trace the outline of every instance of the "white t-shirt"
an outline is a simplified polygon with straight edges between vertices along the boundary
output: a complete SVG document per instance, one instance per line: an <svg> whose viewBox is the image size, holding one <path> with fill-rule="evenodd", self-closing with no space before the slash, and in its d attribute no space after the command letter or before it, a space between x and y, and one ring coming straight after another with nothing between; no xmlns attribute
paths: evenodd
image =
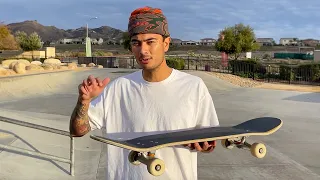
<svg viewBox="0 0 320 180"><path fill-rule="evenodd" d="M153 133L160 133L177 130L209 126L218 126L219 123L214 105L211 97L206 86L201 78L174 69L169 77L161 82L148 82L143 79L142 74L142 69L128 75L120 77L109 83L101 95L91 102L88 113L92 130L104 128L109 137L125 137L132 138ZM160 176L153 176L147 171L147 167L143 164L136 166L131 164L128 160L128 150L109 145L107 146L107 169L106 175L108 180L149 180L153 179L164 180L193 180L197 179L197 152L188 149L184 147L168 147L156 151L156 157L164 161L166 166L165 172Z"/></svg>

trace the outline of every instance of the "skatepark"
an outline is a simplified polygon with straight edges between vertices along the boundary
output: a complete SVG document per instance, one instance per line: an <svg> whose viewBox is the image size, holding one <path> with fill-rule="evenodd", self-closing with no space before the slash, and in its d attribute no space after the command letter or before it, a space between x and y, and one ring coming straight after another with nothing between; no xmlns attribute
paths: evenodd
<svg viewBox="0 0 320 180"><path fill-rule="evenodd" d="M270 116L282 119L284 124L277 132L268 136L252 137L248 139L248 143L262 142L266 145L267 151L266 158L258 159L252 156L250 151L235 148L231 150L223 149L218 140L217 146L212 154L198 154L198 178L204 180L221 179L225 180L232 179L274 179L307 180L320 179L320 139L319 122L320 93L277 90L238 87L217 78L205 72L195 71L185 71L189 73L201 77L208 87L216 108L221 126L234 125L253 118L265 116ZM78 93L77 88L78 84L90 74L102 78L108 77L112 79L135 71L128 69L109 69L105 68L82 71L70 71L32 75L0 78L0 116L12 119L57 129L68 132L70 116L77 100ZM74 138L74 176L70 175L70 164L11 150L0 150L0 180L43 180L56 179L65 180L104 179L106 159L104 153L105 145L90 139L89 134L80 138ZM67 159L70 157L70 138L65 136L36 129L0 121L0 145L14 147L29 150Z"/></svg>

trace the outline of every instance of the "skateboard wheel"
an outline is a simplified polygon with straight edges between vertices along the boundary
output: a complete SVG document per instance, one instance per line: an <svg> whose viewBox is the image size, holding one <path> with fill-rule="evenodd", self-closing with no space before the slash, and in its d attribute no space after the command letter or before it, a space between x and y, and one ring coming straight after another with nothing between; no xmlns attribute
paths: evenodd
<svg viewBox="0 0 320 180"><path fill-rule="evenodd" d="M221 144L224 148L228 149L232 149L233 147L233 146L227 139L223 139L222 141L221 139Z"/></svg>
<svg viewBox="0 0 320 180"><path fill-rule="evenodd" d="M130 151L129 155L128 156L129 162L134 165L140 165L141 163L141 162L137 160L138 154L138 152L134 151Z"/></svg>
<svg viewBox="0 0 320 180"><path fill-rule="evenodd" d="M159 176L164 173L165 169L165 165L164 161L163 161L159 159L155 158L155 159L150 160L147 165L147 169L150 174L154 176Z"/></svg>
<svg viewBox="0 0 320 180"><path fill-rule="evenodd" d="M256 157L259 158L263 158L266 154L266 148L264 144L260 143L254 143L254 145L253 143L251 147L250 151L251 149L251 154Z"/></svg>

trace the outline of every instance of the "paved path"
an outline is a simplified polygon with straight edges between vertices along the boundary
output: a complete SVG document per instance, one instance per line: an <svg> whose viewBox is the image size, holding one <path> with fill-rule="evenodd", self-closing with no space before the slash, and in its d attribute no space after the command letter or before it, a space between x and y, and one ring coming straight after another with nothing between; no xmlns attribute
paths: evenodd
<svg viewBox="0 0 320 180"><path fill-rule="evenodd" d="M320 138L314 138L320 136L320 121L319 116L320 94L260 89L239 88L203 72L189 71L187 72L201 77L208 86L216 107L221 125L233 125L251 118L263 116L272 116L280 118L284 121L283 127L276 133L270 136L256 138L252 136L251 141L260 140L267 144L267 155L263 160L254 158L248 151L234 149L230 151L223 148L219 145L213 154L199 154L199 162L198 167L199 179L279 179L283 180L308 179L320 179L320 164L318 160L320 156ZM30 76L13 80L0 80L1 91L0 102L0 115L20 120L56 128L67 131L70 115L76 101L77 93L77 86L81 80L91 74L101 77L109 77L114 78L125 74L132 70L114 69L100 69L80 72L66 72L36 76ZM106 160L103 153L104 145L90 139L88 135L81 138L75 138L75 177L69 176L69 164L39 158L24 154L0 150L0 179L11 180L20 180L79 179L103 179ZM69 138L62 136L6 123L0 121L0 144L23 148L66 158L69 158Z"/></svg>

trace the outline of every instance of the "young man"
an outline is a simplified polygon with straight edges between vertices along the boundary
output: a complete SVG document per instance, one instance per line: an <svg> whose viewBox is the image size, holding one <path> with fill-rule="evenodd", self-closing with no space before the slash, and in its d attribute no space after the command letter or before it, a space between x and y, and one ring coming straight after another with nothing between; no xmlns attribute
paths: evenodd
<svg viewBox="0 0 320 180"><path fill-rule="evenodd" d="M107 78L102 81L92 76L90 76L79 85L79 99L70 121L70 131L73 136L82 136L94 129L104 129L108 135L122 135L126 134L130 137L136 137L145 134L159 133L210 126L218 126L219 123L213 102L206 86L201 78L173 69L167 66L164 54L168 51L170 40L167 21L161 10L148 7L136 9L132 12L129 20L128 29L131 39L131 50L142 69L130 74L116 79L109 83L110 79ZM135 180L163 179L168 180L190 180L197 179L197 152L212 152L215 146L215 142L205 142L202 146L198 143L185 145L187 147L174 147L164 148L157 151L155 156L165 161L166 167L164 174L158 177L155 177L148 173L146 166L135 166L129 163L128 158L129 151L116 147L108 145L107 152L107 179L124 180L132 179Z"/></svg>

